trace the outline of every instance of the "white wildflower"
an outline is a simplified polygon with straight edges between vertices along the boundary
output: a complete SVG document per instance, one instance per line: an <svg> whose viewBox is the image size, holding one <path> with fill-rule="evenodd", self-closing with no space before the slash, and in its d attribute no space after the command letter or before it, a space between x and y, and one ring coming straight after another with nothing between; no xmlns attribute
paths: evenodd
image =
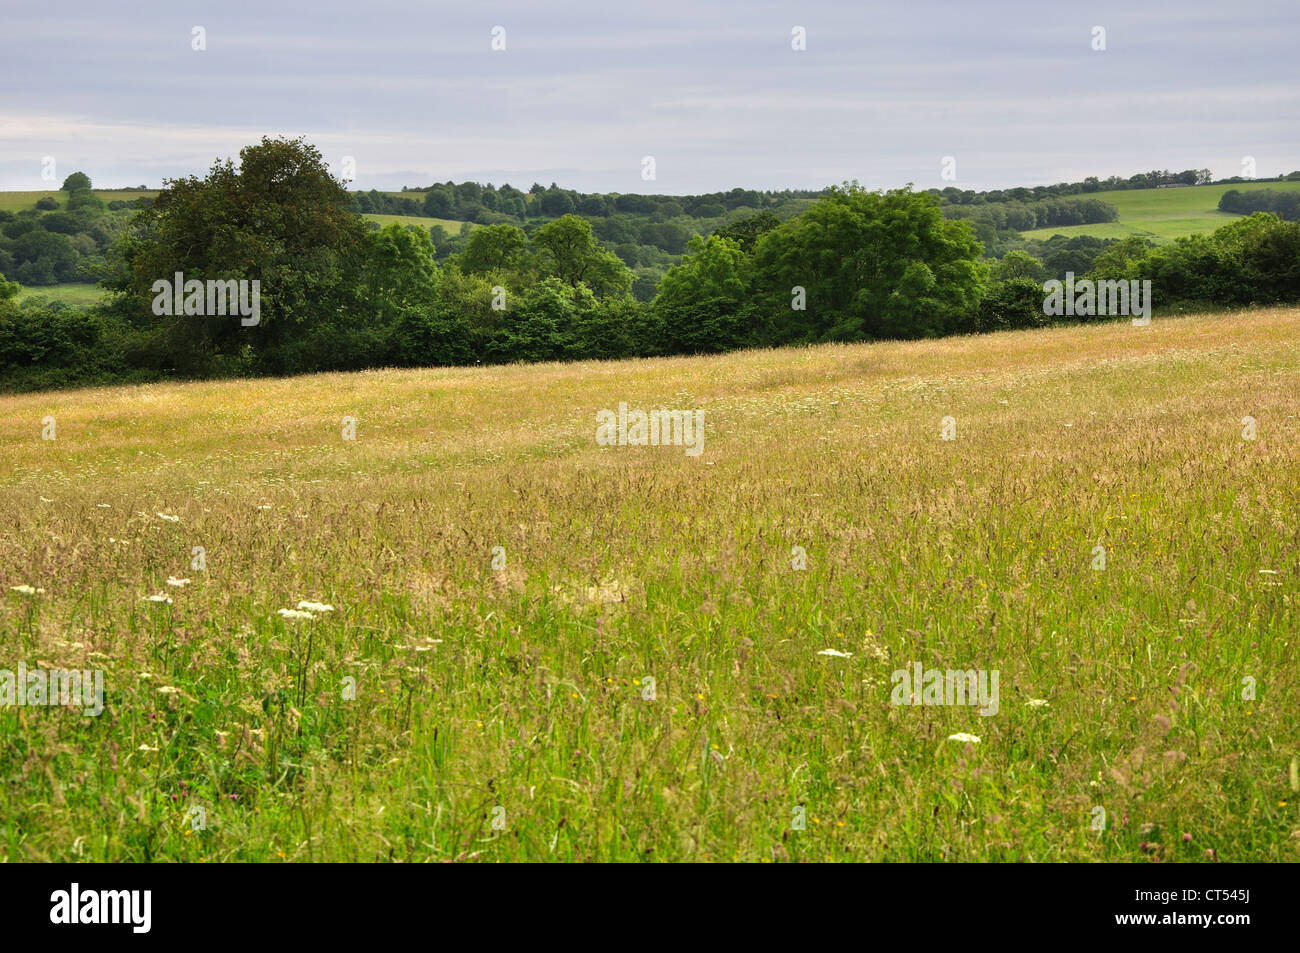
<svg viewBox="0 0 1300 953"><path fill-rule="evenodd" d="M333 606L328 604L306 601L300 601L297 605L297 610L303 610L314 613L334 612Z"/></svg>
<svg viewBox="0 0 1300 953"><path fill-rule="evenodd" d="M978 736L964 732L960 732L948 736L947 740L965 743L977 744L982 741Z"/></svg>
<svg viewBox="0 0 1300 953"><path fill-rule="evenodd" d="M311 620L317 617L309 612L302 611L291 609L279 609L277 613L285 619L304 620Z"/></svg>
<svg viewBox="0 0 1300 953"><path fill-rule="evenodd" d="M180 516L166 514L161 512L157 512L156 515L163 520L171 522L180 522Z"/></svg>
<svg viewBox="0 0 1300 953"><path fill-rule="evenodd" d="M852 656L852 653L844 652L831 648L827 648L816 653L819 655L843 658L848 658Z"/></svg>
<svg viewBox="0 0 1300 953"><path fill-rule="evenodd" d="M142 598L142 601L147 601L152 603L167 604L172 604L173 602L172 598L163 594L156 594L154 595L149 595Z"/></svg>
<svg viewBox="0 0 1300 953"><path fill-rule="evenodd" d="M177 578L170 575L167 580L167 585L175 587L181 587L190 584L191 580L187 578Z"/></svg>
<svg viewBox="0 0 1300 953"><path fill-rule="evenodd" d="M11 586L10 589L25 595L32 595L41 594L45 592L44 588L33 587L28 584L22 584Z"/></svg>
<svg viewBox="0 0 1300 953"><path fill-rule="evenodd" d="M1026 705L1031 708L1041 708L1050 707L1048 701L1044 699L1029 699Z"/></svg>

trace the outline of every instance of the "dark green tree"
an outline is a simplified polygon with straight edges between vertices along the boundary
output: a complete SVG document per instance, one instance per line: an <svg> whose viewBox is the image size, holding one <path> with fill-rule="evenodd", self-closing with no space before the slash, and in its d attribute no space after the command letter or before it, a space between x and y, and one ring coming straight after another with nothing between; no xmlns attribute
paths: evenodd
<svg viewBox="0 0 1300 953"><path fill-rule="evenodd" d="M366 226L352 211L352 195L330 173L318 149L301 139L265 139L241 150L239 166L228 160L216 162L206 177L169 180L150 208L141 213L121 250L122 267L107 284L120 295L119 304L138 321L158 326L176 366L195 373L234 359L263 371L283 373L309 369L297 353L308 334L319 341L326 330L372 319L354 292L365 257ZM207 315L154 316L155 282L172 280L177 271L188 279L260 281L260 323L246 327L238 317Z"/></svg>
<svg viewBox="0 0 1300 953"><path fill-rule="evenodd" d="M555 276L575 287L580 283L586 284L598 297L625 295L633 283L633 274L618 257L601 246L593 233L589 222L569 213L539 228L532 235L533 244L539 249L542 259L542 268L546 274Z"/></svg>
<svg viewBox="0 0 1300 953"><path fill-rule="evenodd" d="M906 189L869 193L855 183L836 188L802 215L762 235L754 252L755 291L772 342L919 337L967 327L982 297L987 280L987 267L980 259L983 250L966 222L945 220L935 196Z"/></svg>

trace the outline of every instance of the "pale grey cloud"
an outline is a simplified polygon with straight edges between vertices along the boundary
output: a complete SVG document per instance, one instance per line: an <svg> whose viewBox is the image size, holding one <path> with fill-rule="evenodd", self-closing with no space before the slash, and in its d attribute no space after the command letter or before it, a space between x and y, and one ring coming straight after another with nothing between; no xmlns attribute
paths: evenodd
<svg viewBox="0 0 1300 953"><path fill-rule="evenodd" d="M42 157L55 156L61 173L83 168L101 185L156 184L164 177L197 173L264 134L307 135L337 165L346 154L356 158L359 186L384 188L466 178L519 185L554 181L583 190L695 192L735 187L819 187L853 177L870 186L938 185L941 157L956 156L959 186L982 188L1194 166L1234 175L1244 154L1256 156L1261 175L1300 168L1300 95L1292 50L1300 13L1294 0L1263 0L1243 10L1207 0L1141 8L1130 2L1063 3L1002 0L978 3L734 2L668 0L650 5L510 0L489 4L326 1L291 5L235 0L145 0L126 9L88 0L32 6L5 0L0 51L0 188L39 188ZM643 155L656 156L658 180L639 179ZM807 51L790 49L791 27L806 27ZM490 30L505 26L507 51L492 52ZM206 28L207 50L191 50L191 27ZM1106 28L1107 50L1091 50L1091 29Z"/></svg>

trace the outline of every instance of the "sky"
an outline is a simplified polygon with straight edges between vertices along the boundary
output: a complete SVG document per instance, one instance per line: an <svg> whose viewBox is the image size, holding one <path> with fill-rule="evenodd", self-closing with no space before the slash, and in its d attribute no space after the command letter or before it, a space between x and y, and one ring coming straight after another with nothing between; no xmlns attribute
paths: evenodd
<svg viewBox="0 0 1300 953"><path fill-rule="evenodd" d="M587 0L459 3L376 0L137 2L0 0L0 190L56 188L69 172L85 171L98 187L159 186L163 179L198 174L264 136L306 136L339 174L355 170L353 187L386 189L470 180L528 188L534 181L583 191L688 194L742 188L820 188L852 179L870 188L1002 188L1163 169L1210 168L1216 178L1240 174L1249 155L1261 177L1300 169L1300 0L1067 2L1025 0L740 2ZM654 180L644 178L646 156L654 159Z"/></svg>

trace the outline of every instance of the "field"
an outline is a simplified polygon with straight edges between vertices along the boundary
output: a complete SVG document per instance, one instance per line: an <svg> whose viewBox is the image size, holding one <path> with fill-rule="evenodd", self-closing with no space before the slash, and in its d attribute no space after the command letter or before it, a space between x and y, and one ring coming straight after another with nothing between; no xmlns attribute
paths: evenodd
<svg viewBox="0 0 1300 953"><path fill-rule="evenodd" d="M20 301L31 298L42 298L80 307L98 304L104 297L103 289L92 283L65 283L49 286L23 286L16 297Z"/></svg>
<svg viewBox="0 0 1300 953"><path fill-rule="evenodd" d="M1130 235L1140 235L1159 244L1196 233L1207 234L1239 216L1217 210L1218 203L1224 192L1234 188L1244 192L1262 189L1281 191L1300 191L1300 181L1197 186L1157 189L1105 191L1088 195L1115 205L1119 213L1118 222L1039 229L1022 232L1024 237L1045 239L1057 234L1071 236L1090 235L1102 238L1124 238Z"/></svg>
<svg viewBox="0 0 1300 953"><path fill-rule="evenodd" d="M0 707L0 857L10 860L1089 860L1300 860L1297 620L1300 604L1300 308L945 339L628 362L407 371L118 388L0 397L0 623L7 667L104 670L105 711ZM704 449L596 445L596 413L619 405L704 411ZM999 709L891 704L891 673L914 665L1000 672ZM939 439L943 417L953 417L956 440ZM1256 440L1242 439L1245 416L1257 420Z"/></svg>
<svg viewBox="0 0 1300 953"><path fill-rule="evenodd" d="M0 191L0 210L14 212L33 208L42 197L53 197L61 208L65 207L68 194L57 190L42 191ZM457 220L381 214L366 214L362 217L378 222L381 226L394 223L415 225L426 229L434 225L441 225L452 234L458 234L463 223ZM106 203L117 200L132 201L141 198L152 198L157 196L157 191L104 190L95 189L94 194ZM388 193L408 197L415 197L416 193Z"/></svg>
<svg viewBox="0 0 1300 953"><path fill-rule="evenodd" d="M412 216L372 213L367 213L362 216L368 220L376 222L383 226L392 224L411 225L427 230L435 225L441 225L451 235L459 234L461 228L464 223L460 221L428 217Z"/></svg>
<svg viewBox="0 0 1300 953"><path fill-rule="evenodd" d="M51 197L57 201L61 209L67 206L68 193L57 190L44 191L0 191L0 210L13 212L35 208L36 203L42 198ZM106 204L112 201L132 201L144 197L152 198L158 195L157 191L111 190L94 189L93 193Z"/></svg>

